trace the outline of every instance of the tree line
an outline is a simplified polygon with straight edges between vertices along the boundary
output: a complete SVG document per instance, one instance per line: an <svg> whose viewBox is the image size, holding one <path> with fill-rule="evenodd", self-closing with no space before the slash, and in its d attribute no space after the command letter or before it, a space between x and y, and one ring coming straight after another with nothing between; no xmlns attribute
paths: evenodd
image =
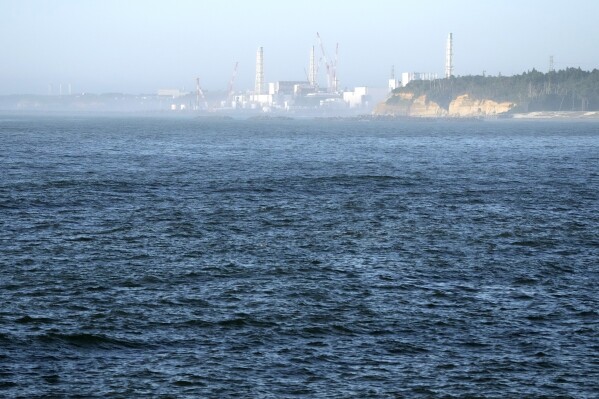
<svg viewBox="0 0 599 399"><path fill-rule="evenodd" d="M473 75L426 81L422 80L413 80L405 86L394 90L393 94L406 93L412 93L417 97L425 94L428 100L438 103L441 107L448 109L450 102L458 96L466 94L475 99L482 100L486 99L501 102L512 102L517 105L512 112L555 111L599 111L599 70L585 71L580 68L567 68L562 70L543 73L534 69L519 75L507 76L495 76ZM391 104L398 103L402 101L398 96L393 96L386 103Z"/></svg>

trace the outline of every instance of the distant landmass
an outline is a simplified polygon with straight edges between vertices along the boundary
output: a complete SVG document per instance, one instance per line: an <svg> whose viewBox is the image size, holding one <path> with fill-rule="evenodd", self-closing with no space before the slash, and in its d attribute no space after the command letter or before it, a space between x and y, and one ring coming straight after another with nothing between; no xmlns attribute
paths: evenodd
<svg viewBox="0 0 599 399"><path fill-rule="evenodd" d="M466 76L432 80L413 80L404 87L395 89L387 100L377 106L374 112L377 115L427 117L479 117L504 116L527 113L549 112L553 113L572 112L593 115L599 110L599 70L585 71L578 68L567 69L545 73L535 70L512 76Z"/></svg>

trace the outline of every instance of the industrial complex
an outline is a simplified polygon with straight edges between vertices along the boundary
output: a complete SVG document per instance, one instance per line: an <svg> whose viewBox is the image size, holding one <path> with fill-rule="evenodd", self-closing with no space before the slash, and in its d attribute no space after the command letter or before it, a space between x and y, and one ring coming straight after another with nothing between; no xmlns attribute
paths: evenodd
<svg viewBox="0 0 599 399"><path fill-rule="evenodd" d="M58 110L95 111L122 111L151 112L158 111L176 113L251 115L256 114L287 114L291 116L312 115L339 116L365 114L370 113L376 105L387 98L393 90L405 86L414 80L435 80L439 78L436 73L410 72L403 72L396 77L395 68L391 66L391 73L386 83L382 78L380 87L361 86L350 89L341 89L338 73L339 45L336 45L331 57L326 51L320 35L316 32L317 46L307 47L306 58L308 65L304 80L291 80L267 81L268 72L265 68L265 58L269 56L266 49L262 47L257 48L255 63L255 79L253 89L242 91L234 89L239 63L235 62L227 89L207 92L203 90L201 77L195 77L194 81L195 91L175 88L162 88L151 94L139 94L107 93L102 94L84 93L72 93L71 85L49 86L48 96L21 95L0 97L0 109L60 111ZM453 76L453 49L452 34L448 34L445 62L445 78Z"/></svg>
<svg viewBox="0 0 599 399"><path fill-rule="evenodd" d="M356 87L351 90L340 90L337 68L339 49L339 44L335 48L334 58L328 57L318 32L316 36L320 46L320 54L317 59L315 45L309 50L309 68L303 81L284 81L266 82L264 65L265 51L263 47L259 47L256 54L255 82L253 91L237 92L233 88L238 65L236 62L226 95L219 98L209 98L205 95L200 83L201 79L196 77L196 93L170 89L160 89L157 96L170 100L169 109L173 111L224 112L283 112L300 114L307 113L337 114L370 112L375 104L385 99L393 89L406 85L413 80L434 80L438 78L437 73L403 72L400 79L396 79L393 66L386 87L373 88L364 86ZM453 75L453 48L452 33L447 37L445 74L446 78ZM324 69L326 77L326 87L320 87L318 75Z"/></svg>

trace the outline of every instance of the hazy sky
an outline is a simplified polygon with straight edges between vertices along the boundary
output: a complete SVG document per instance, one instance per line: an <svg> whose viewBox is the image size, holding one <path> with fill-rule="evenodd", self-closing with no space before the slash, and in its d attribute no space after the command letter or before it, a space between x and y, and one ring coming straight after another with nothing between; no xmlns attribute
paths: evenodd
<svg viewBox="0 0 599 399"><path fill-rule="evenodd" d="M599 68L599 1L589 0L414 1L384 0L307 0L297 1L275 0L178 0L0 0L0 94L26 93L46 94L51 83L56 93L59 84L71 84L74 92L106 92L153 93L160 88L193 89L195 77L200 77L205 90L226 89L236 61L240 61L235 87L239 90L253 88L256 49L264 46L265 81L306 79L311 45L315 45L320 56L315 32L320 32L329 58L334 54L335 44L339 43L338 75L341 87L361 86L385 87L393 64L397 72L413 71L443 74L446 36L451 31L454 37L454 73L458 75L488 73L509 75L536 68L546 72L551 54L557 69L573 66L588 69ZM320 81L325 82L323 66Z"/></svg>

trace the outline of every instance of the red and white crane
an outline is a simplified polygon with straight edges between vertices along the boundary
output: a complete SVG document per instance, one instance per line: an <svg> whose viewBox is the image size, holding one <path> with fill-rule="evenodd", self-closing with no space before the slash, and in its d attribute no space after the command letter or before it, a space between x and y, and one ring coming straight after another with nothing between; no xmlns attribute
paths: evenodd
<svg viewBox="0 0 599 399"><path fill-rule="evenodd" d="M327 79L328 87L329 91L333 92L337 92L338 86L337 76L336 72L338 56L338 47L339 49L338 42L336 46L335 58L332 64L327 60L325 49L320 35L317 31L317 36L321 50L324 63L327 70Z"/></svg>
<svg viewBox="0 0 599 399"><path fill-rule="evenodd" d="M200 105L200 99L203 100L204 105L205 109L208 109L209 107L206 99L200 85L200 79L198 76L196 79L196 107L199 111Z"/></svg>

